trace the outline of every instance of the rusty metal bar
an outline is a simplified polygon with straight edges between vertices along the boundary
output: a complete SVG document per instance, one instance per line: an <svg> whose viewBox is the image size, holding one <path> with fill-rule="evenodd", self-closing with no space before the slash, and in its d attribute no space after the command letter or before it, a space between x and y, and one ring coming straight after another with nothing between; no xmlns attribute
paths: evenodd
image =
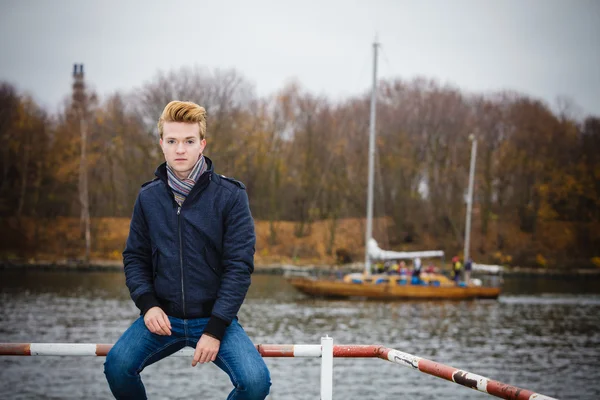
<svg viewBox="0 0 600 400"><path fill-rule="evenodd" d="M483 392L491 395L497 397L510 400L557 400L553 398L511 385L500 382L475 374L449 366L392 349L380 347L379 352L379 358L435 376L463 386Z"/></svg>
<svg viewBox="0 0 600 400"><path fill-rule="evenodd" d="M557 400L550 397L511 385L500 382L466 371L382 346L374 345L333 345L333 357L340 358L380 358L402 366L408 367L493 396L509 400ZM77 356L106 356L112 346L111 344L79 344L57 343L0 343L0 356L62 356L66 355ZM262 357L321 357L321 345L277 345L259 344L255 346ZM175 356L187 356L192 357L194 349L188 347L173 354Z"/></svg>
<svg viewBox="0 0 600 400"><path fill-rule="evenodd" d="M30 343L0 343L0 355L19 356L31 356L30 349Z"/></svg>

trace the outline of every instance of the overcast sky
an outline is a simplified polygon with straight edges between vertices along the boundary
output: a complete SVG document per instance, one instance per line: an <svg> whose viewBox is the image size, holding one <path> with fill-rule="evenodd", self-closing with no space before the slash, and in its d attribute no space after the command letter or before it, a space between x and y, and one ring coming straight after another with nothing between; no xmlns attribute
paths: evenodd
<svg viewBox="0 0 600 400"><path fill-rule="evenodd" d="M566 96L577 103L584 114L600 115L600 0L488 0L388 1L366 0L227 1L31 0L0 0L0 80L8 81L30 94L51 111L55 111L64 97L70 94L72 63L85 63L86 81L102 96L138 87L155 76L158 71L194 65L216 68L235 68L254 84L258 95L273 93L294 78L313 93L327 95L334 99L363 92L371 85L371 45L376 33L381 43L380 77L398 77L406 79L422 76L457 86L465 91L479 93L508 89L518 91L544 100L553 107L558 96Z"/></svg>

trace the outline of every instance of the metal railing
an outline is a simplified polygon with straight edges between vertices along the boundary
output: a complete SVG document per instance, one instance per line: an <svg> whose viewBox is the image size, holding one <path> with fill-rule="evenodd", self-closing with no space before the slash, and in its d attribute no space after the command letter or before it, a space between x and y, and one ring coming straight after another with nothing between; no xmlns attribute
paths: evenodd
<svg viewBox="0 0 600 400"><path fill-rule="evenodd" d="M449 366L393 349L377 345L333 345L333 339L328 336L321 338L321 345L280 345L258 344L256 348L262 357L306 357L321 358L321 400L331 400L333 393L333 358L379 358L406 367L417 370L496 397L512 400L557 400L550 397ZM112 347L111 344L38 343L0 343L0 356L106 356ZM184 348L171 356L193 357L194 349L190 348Z"/></svg>

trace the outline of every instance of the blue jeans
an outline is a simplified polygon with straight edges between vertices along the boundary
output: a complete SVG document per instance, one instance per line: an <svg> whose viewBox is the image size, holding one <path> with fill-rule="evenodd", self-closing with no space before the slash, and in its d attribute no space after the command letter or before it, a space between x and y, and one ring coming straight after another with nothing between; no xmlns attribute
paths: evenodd
<svg viewBox="0 0 600 400"><path fill-rule="evenodd" d="M169 318L171 325L171 336L162 336L150 332L145 325L141 316L123 334L107 355L104 367L104 371L112 393L116 399L146 399L146 392L139 373L146 367L170 355L186 346L195 347L207 323L209 318L187 319ZM264 399L268 394L271 383L268 369L262 358L238 321L235 318L227 329L214 362L217 366L228 374L234 387L227 398L231 400L247 400Z"/></svg>

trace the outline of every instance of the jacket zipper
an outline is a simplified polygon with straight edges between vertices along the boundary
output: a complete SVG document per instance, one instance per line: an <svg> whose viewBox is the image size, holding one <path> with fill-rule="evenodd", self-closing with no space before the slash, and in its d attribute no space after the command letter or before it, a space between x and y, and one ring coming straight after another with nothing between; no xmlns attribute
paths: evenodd
<svg viewBox="0 0 600 400"><path fill-rule="evenodd" d="M181 286L182 294L183 314L184 320L186 316L185 294L184 283L184 278L183 255L182 237L181 230L181 222L180 218L181 206L178 206L177 213L178 225L179 247L180 268L181 274Z"/></svg>

